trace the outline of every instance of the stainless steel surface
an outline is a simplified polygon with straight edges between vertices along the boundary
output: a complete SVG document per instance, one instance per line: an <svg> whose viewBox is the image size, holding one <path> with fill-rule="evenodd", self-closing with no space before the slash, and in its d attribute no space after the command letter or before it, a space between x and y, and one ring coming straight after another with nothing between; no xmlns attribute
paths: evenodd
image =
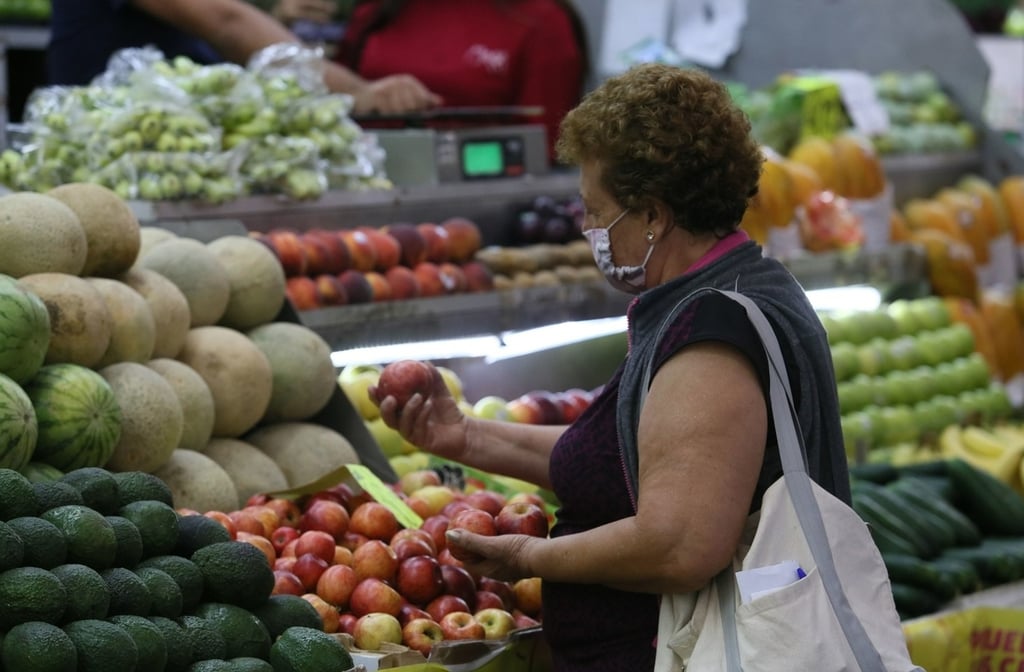
<svg viewBox="0 0 1024 672"><path fill-rule="evenodd" d="M882 159L883 167L894 187L894 203L900 207L912 198L930 197L943 188L953 185L963 176L972 173L981 173L984 169L983 153L979 150L953 153L888 156Z"/></svg>

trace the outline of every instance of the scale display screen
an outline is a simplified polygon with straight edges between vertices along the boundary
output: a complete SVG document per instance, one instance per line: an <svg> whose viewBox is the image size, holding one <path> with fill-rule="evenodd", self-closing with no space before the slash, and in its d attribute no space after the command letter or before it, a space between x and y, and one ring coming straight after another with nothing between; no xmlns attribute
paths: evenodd
<svg viewBox="0 0 1024 672"><path fill-rule="evenodd" d="M495 177L501 176L505 173L506 163L503 142L496 140L486 141L467 141L462 146L462 166L464 175L468 178Z"/></svg>

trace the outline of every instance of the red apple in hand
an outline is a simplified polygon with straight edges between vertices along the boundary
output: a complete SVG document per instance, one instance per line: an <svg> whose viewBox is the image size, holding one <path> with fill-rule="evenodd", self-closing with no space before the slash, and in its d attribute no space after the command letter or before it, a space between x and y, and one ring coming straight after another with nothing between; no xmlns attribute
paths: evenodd
<svg viewBox="0 0 1024 672"><path fill-rule="evenodd" d="M509 534L522 534L542 538L548 536L548 519L546 513L536 505L524 502L513 502L504 506L495 517L494 524L497 535Z"/></svg>
<svg viewBox="0 0 1024 672"><path fill-rule="evenodd" d="M475 619L472 614L466 611L455 611L445 615L439 622L442 631L447 640L485 639L485 627Z"/></svg>
<svg viewBox="0 0 1024 672"><path fill-rule="evenodd" d="M402 628L395 616L384 613L369 613L360 617L356 623L352 634L357 647L367 651L375 651L380 650L383 643L402 644Z"/></svg>
<svg viewBox="0 0 1024 672"><path fill-rule="evenodd" d="M439 563L432 557L424 555L416 555L402 561L399 566L395 585L399 593L412 603L420 605L425 605L441 593L444 587L443 575Z"/></svg>
<svg viewBox="0 0 1024 672"><path fill-rule="evenodd" d="M439 624L432 619L420 617L412 619L406 623L402 630L402 643L411 649L418 651L425 656L429 656L431 650L437 642L443 641L444 635Z"/></svg>
<svg viewBox="0 0 1024 672"><path fill-rule="evenodd" d="M433 370L429 364L416 360L400 360L386 365L380 375L377 388L379 398L383 399L388 396L395 396L399 409L404 407L412 396L417 393L428 396L433 387Z"/></svg>
<svg viewBox="0 0 1024 672"><path fill-rule="evenodd" d="M515 622L511 613L501 608L494 607L481 609L477 611L473 614L474 619L483 626L485 639L492 640L501 639L507 636L515 627Z"/></svg>
<svg viewBox="0 0 1024 672"><path fill-rule="evenodd" d="M463 529L476 534L486 536L492 536L496 534L495 520L492 515L480 509L469 508L459 512L450 520L448 530ZM462 549L449 543L448 548L454 558L464 562L474 562L484 559L479 555Z"/></svg>

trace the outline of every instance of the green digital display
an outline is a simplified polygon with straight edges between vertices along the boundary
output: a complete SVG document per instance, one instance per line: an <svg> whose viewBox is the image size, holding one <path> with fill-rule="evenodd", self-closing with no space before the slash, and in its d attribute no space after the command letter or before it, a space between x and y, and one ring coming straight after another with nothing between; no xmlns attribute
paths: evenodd
<svg viewBox="0 0 1024 672"><path fill-rule="evenodd" d="M505 165L502 144L498 141L481 141L477 142L465 142L462 147L462 162L463 172L466 177L484 177L499 176L504 173Z"/></svg>

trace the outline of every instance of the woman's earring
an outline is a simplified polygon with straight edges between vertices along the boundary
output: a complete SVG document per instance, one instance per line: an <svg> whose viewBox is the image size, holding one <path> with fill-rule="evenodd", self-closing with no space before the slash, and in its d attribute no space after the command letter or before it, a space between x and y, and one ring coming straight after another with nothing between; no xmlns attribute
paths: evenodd
<svg viewBox="0 0 1024 672"><path fill-rule="evenodd" d="M655 238L655 234L653 230L648 230L646 233L646 239L649 243L653 242Z"/></svg>

